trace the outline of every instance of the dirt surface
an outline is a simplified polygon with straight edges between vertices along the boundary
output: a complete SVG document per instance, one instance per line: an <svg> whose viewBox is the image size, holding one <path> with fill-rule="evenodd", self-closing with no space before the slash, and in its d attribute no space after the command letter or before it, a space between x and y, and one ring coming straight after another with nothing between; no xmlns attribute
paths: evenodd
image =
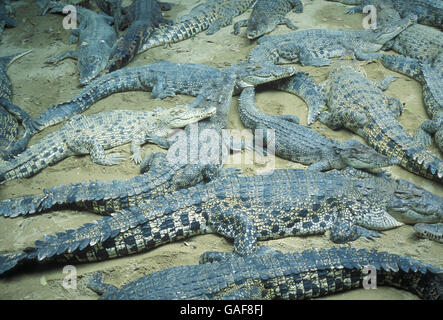
<svg viewBox="0 0 443 320"><path fill-rule="evenodd" d="M62 16L56 15L37 16L38 8L31 0L13 2L19 23L16 28L5 30L0 48L1 56L32 48L33 52L12 64L8 71L14 87L13 102L36 117L50 105L68 100L79 92L79 76L74 60L66 60L54 66L45 64L46 60L76 46L67 43L70 31L62 28ZM232 244L221 236L213 235L203 235L163 246L145 253L102 262L75 265L78 278L76 289L63 289L62 282L65 276L62 265L38 265L0 280L0 299L95 299L99 297L84 285L88 275L97 270L104 271L105 281L120 286L145 274L173 266L197 263L199 255L207 250L232 251ZM133 177L139 173L139 167L130 161L130 149L128 144L111 151L125 154L128 159L119 166L107 167L92 163L89 156L68 158L32 177L8 182L0 187L0 199L42 193L43 189L56 185L80 182L91 179L103 181ZM231 35L232 25L211 36L201 33L194 37L166 48L159 47L140 54L130 65L142 65L161 60L199 63L217 67L224 67L245 59L256 43L244 38L244 28L240 36ZM0 253L20 251L44 235L74 228L99 218L96 214L74 210L61 210L25 218L8 219L0 218ZM415 237L411 226L404 226L384 233L382 237L374 241L358 240L348 245L358 248L377 249L410 256L443 267L443 245L429 240L420 240ZM288 13L288 18L301 28L361 29L363 15L345 15L345 5L318 0L304 0L305 9L303 14ZM399 120L411 135L427 117L423 106L421 87L417 82L399 74L395 74L398 78L387 91L388 95L399 98L407 106ZM155 106L171 107L193 101L192 97L180 95L162 100L153 100L149 92L129 92L115 94L100 101L83 114L88 115L111 109L151 109ZM263 111L274 114L294 114L300 118L302 124L306 124L307 108L303 101L294 95L271 90L257 93L256 102ZM317 236L287 238L259 243L274 246L283 251L290 251L314 248L329 248L338 246L329 241L329 233ZM357 290L333 296L326 299L417 299L416 295L400 290L380 287L376 290ZM411 181L443 197L443 187L429 180L421 178L398 167L393 167L388 170L395 176ZM313 127L324 135L341 140L358 137L346 130L334 131L316 122ZM172 19L197 4L196 0L169 0L176 4L167 14ZM384 68L378 63L372 63L365 66L369 77L377 80L394 73ZM233 98L229 123L230 128L243 128L237 112L237 97ZM317 82L325 80L329 68L299 67L315 77ZM276 158L276 168L300 168L304 166ZM49 128L33 137L31 144L61 126L57 125ZM145 145L142 152L162 151L157 146ZM246 165L248 173L261 171L259 166ZM280 25L273 33L285 33L291 31ZM233 20L247 19L249 11ZM430 150L441 157L434 144Z"/></svg>

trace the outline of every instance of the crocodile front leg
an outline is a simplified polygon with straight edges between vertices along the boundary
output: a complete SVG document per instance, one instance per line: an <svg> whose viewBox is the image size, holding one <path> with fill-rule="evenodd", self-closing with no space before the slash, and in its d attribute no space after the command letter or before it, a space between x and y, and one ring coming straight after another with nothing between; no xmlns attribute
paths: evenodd
<svg viewBox="0 0 443 320"><path fill-rule="evenodd" d="M229 238L234 239L234 244L233 253L242 256L255 252L257 245L256 227L253 220L244 212L238 211L234 211L232 208L227 210L217 210L210 218L210 224L214 231Z"/></svg>
<svg viewBox="0 0 443 320"><path fill-rule="evenodd" d="M77 60L78 60L78 55L77 51L73 50L69 50L59 56L55 58L52 58L47 61L47 63L54 64L55 64L67 58L71 58Z"/></svg>
<svg viewBox="0 0 443 320"><path fill-rule="evenodd" d="M425 120L420 126L417 131L416 138L417 140L423 144L423 145L428 146L432 144L432 135L434 135L440 127L440 125L437 121L429 120Z"/></svg>
<svg viewBox="0 0 443 320"><path fill-rule="evenodd" d="M94 139L92 138L84 138L80 137L67 141L68 147L74 152L78 154L84 154L89 151L92 161L97 164L104 165L115 165L126 159L124 157L124 156L118 153L105 154L103 146Z"/></svg>
<svg viewBox="0 0 443 320"><path fill-rule="evenodd" d="M241 34L240 33L240 28L242 27L246 27L248 23L248 21L246 18L245 20L241 20L235 23L233 27L233 32L231 32L235 35Z"/></svg>

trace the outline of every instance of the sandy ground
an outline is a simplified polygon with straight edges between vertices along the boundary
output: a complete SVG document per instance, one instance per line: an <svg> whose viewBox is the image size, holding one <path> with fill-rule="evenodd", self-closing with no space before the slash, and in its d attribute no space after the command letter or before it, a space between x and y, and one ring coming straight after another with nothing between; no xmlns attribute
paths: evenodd
<svg viewBox="0 0 443 320"><path fill-rule="evenodd" d="M68 44L69 31L62 28L62 17L57 15L37 16L38 8L31 0L14 2L19 23L16 28L5 30L0 48L1 56L12 54L20 50L34 48L33 52L10 66L8 73L11 77L14 88L13 102L23 108L35 117L50 105L68 100L78 92L79 76L74 60L67 60L55 66L49 66L44 63L47 59L76 46ZM203 235L163 246L145 253L98 263L81 264L76 266L78 280L76 289L64 289L61 284L65 276L62 265L39 265L0 280L0 299L95 299L99 297L84 285L88 275L97 270L104 271L106 281L118 286L151 272L178 265L197 263L199 255L207 250L232 251L232 243L218 235ZM0 199L42 193L43 189L56 185L80 182L89 179L107 181L132 177L138 174L139 168L130 159L129 144L114 149L127 155L127 160L119 166L105 167L92 163L89 156L69 158L28 179L11 181L0 187ZM240 36L231 35L232 25L211 36L201 33L194 38L173 45L167 48L159 47L141 54L132 62L131 66L147 64L163 59L178 62L190 62L222 67L245 59L255 43L245 38L243 28ZM43 235L74 228L98 218L95 214L74 210L61 210L26 218L0 219L0 253L17 251L29 246ZM394 230L386 231L382 237L374 241L358 240L349 245L359 248L377 249L411 256L443 267L443 245L427 240L420 240L415 237L411 226L403 226ZM344 5L317 0L304 0L305 9L303 14L289 13L288 18L301 28L361 29L362 15L349 16L344 14ZM411 135L427 117L422 104L421 86L417 82L397 74L398 78L387 92L390 96L397 97L407 105L399 121ZM150 109L155 106L169 107L193 101L193 97L181 96L154 101L148 92L130 92L116 94L100 101L84 113L88 115L111 109ZM306 125L307 108L303 101L294 95L271 90L257 93L256 102L265 112L276 114L293 114L299 116L302 123ZM288 251L312 248L330 248L336 246L326 235L287 238L259 243L274 246L283 251ZM326 299L417 299L416 295L400 290L380 287L376 290L358 290L333 296ZM400 177L415 183L443 197L443 188L435 183L412 174L398 167L388 169L396 177ZM327 136L342 140L356 137L347 130L333 131L316 122L312 127ZM176 4L167 14L173 19L182 12L193 7L199 1L193 0L179 1L170 0ZM378 80L385 76L393 73L376 62L365 66L369 77ZM229 128L243 128L237 112L237 96L232 101ZM299 67L314 76L318 82L325 80L328 68ZM303 166L277 158L276 168L297 168ZM58 129L60 125L45 130L31 139L31 144L36 143L43 136ZM157 146L144 145L143 152L161 151ZM279 26L273 34L290 32L285 26ZM247 19L249 11L234 20ZM431 151L441 156L433 144ZM249 171L254 171L260 167L249 166Z"/></svg>

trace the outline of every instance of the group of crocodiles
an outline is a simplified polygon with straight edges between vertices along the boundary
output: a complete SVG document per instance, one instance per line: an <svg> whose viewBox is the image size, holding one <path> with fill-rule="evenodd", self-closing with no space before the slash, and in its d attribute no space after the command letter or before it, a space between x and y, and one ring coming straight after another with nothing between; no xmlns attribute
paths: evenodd
<svg viewBox="0 0 443 320"><path fill-rule="evenodd" d="M442 32L433 27L442 25L443 9L438 0L403 1L343 0L339 2L358 5L348 13L360 12L367 5L373 5L379 12L379 28L375 30L302 30L280 35L267 35L281 23L294 30L298 28L286 16L291 10L301 15L304 10L301 0L206 0L175 21L163 18L161 10L171 10L170 4L153 0L134 0L129 7L122 7L122 0L97 0L96 4L103 12L97 13L75 3L81 24L72 33L70 41L78 40L78 48L48 62L55 63L67 57L77 58L82 90L67 102L52 105L35 119L12 103L12 85L6 71L8 64L31 51L25 51L1 58L0 127L1 141L0 185L11 180L33 176L46 167L72 155L90 154L92 162L102 165L116 165L125 158L119 153L106 154L104 150L130 142L133 162L141 164L141 174L131 179L106 182L92 181L51 187L38 194L0 200L0 215L11 218L27 216L67 207L82 208L105 216L95 222L44 237L22 251L0 254L0 274L4 277L20 270L18 266L49 262L64 263L98 261L147 251L164 244L201 234L214 233L233 240L233 253L207 252L200 257L200 264L170 268L144 276L120 288L105 283L102 273L93 274L86 285L106 299L303 299L319 297L361 286L365 275L363 267L374 266L377 272L377 283L406 289L425 299L443 299L443 269L411 258L388 253L347 247L282 253L257 242L284 237L317 235L329 232L330 240L340 245L360 238L373 239L381 236L381 231L412 223L417 236L443 242L443 199L413 183L393 177L379 168L395 165L441 184L443 180L443 161L427 149L433 134L437 145L443 152L443 50ZM233 24L234 34L241 36L240 28L246 26L246 37L257 42L245 61L221 68L199 64L164 61L133 67L125 67L137 54L158 46L188 39L203 31L210 35L231 24L234 18L251 8L250 18ZM264 131L264 145L278 157L309 166L305 169L276 169L268 174L246 175L239 169L223 169L226 154L248 148L263 152L263 148L225 135L232 98L238 94L238 113L245 128ZM377 81L368 78L362 64L348 56L361 60L377 60L390 69L416 79L423 87L423 101L430 119L421 125L414 138L397 121L403 110L402 103L384 92L396 77L389 76ZM154 107L151 111L115 110L85 116L80 113L115 92L150 91L154 99L183 94L194 96L195 100L188 105L171 108ZM268 87L298 95L308 106L308 126L303 126L295 115L267 115L255 102L255 92ZM365 139L367 145L356 139L341 141L326 137L309 126L318 120L333 130L345 128ZM330 66L327 78L322 84L290 63L308 66ZM63 13L67 2L38 1L42 13ZM62 127L26 148L32 134L66 120ZM171 161L171 150L179 151L183 140L186 146L197 144L198 159L191 160L193 154L179 155ZM141 145L147 141L170 150L166 153L151 153L142 160ZM10 18L3 1L0 6L0 19L11 25ZM171 137L175 130L183 127L185 131ZM18 119L25 130L20 138ZM380 53L389 49L401 55ZM117 35L126 28L118 41Z"/></svg>

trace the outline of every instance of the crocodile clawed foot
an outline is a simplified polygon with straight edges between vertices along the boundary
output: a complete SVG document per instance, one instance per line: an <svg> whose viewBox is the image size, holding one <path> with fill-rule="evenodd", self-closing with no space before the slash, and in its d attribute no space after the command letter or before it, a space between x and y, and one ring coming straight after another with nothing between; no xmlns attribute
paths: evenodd
<svg viewBox="0 0 443 320"><path fill-rule="evenodd" d="M111 153L113 154L109 154L106 160L105 164L108 165L116 165L125 160L125 158L122 154L118 153Z"/></svg>

